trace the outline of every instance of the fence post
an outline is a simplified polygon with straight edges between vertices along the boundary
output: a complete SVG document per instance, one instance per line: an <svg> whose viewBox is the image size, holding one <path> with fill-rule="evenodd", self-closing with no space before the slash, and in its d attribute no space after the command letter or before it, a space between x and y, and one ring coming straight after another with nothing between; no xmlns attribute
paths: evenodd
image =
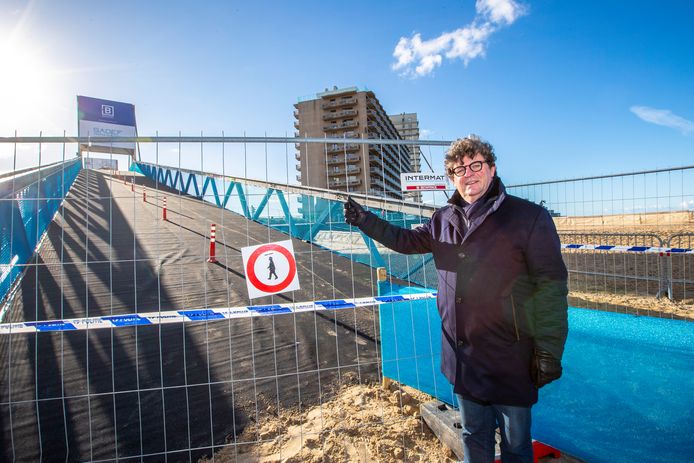
<svg viewBox="0 0 694 463"><path fill-rule="evenodd" d="M665 295L671 300L673 299L672 292L672 276L671 253L667 251L659 253L659 263L658 267L659 271L659 288L655 298L659 299ZM668 243L668 250L670 247Z"/></svg>

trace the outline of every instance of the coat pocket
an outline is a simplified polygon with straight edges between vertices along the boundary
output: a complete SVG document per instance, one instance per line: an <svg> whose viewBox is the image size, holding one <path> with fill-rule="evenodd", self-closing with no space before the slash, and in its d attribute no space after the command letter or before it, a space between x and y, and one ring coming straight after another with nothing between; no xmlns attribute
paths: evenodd
<svg viewBox="0 0 694 463"><path fill-rule="evenodd" d="M503 297L502 302L503 313L505 322L508 329L515 340L518 341L521 339L521 331L519 325L519 307L517 307L515 298L511 292L509 295Z"/></svg>

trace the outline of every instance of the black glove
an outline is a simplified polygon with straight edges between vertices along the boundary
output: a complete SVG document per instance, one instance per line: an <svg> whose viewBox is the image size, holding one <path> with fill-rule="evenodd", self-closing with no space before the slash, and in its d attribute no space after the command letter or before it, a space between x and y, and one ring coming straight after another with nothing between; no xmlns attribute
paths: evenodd
<svg viewBox="0 0 694 463"><path fill-rule="evenodd" d="M344 212L345 222L350 225L357 226L363 223L365 219L367 214L361 205L360 205L349 196L347 200L344 204Z"/></svg>
<svg viewBox="0 0 694 463"><path fill-rule="evenodd" d="M548 352L536 349L531 364L531 377L536 387L540 388L549 383L561 377L562 373L562 369L561 362L555 358Z"/></svg>

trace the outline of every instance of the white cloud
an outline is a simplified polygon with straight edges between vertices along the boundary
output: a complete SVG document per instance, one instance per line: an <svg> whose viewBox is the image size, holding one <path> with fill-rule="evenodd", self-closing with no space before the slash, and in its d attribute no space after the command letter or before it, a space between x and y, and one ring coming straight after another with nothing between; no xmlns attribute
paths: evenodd
<svg viewBox="0 0 694 463"><path fill-rule="evenodd" d="M664 109L658 109L645 106L631 106L630 111L644 121L671 128L678 130L683 134L686 135L694 131L694 122L691 121L674 114L670 110Z"/></svg>
<svg viewBox="0 0 694 463"><path fill-rule="evenodd" d="M444 57L451 60L458 58L466 65L473 59L484 55L489 37L501 27L513 24L520 17L527 14L527 8L514 0L476 0L476 15L471 23L452 32L446 32L437 37L427 40L422 40L421 34L415 33L410 37L401 37L396 45L393 54L397 61L392 65L393 70L400 71L402 75L417 77L428 75L437 67L441 65Z"/></svg>
<svg viewBox="0 0 694 463"><path fill-rule="evenodd" d="M420 129L420 139L423 139L429 137L434 134L434 131L429 129L423 128L424 129Z"/></svg>
<svg viewBox="0 0 694 463"><path fill-rule="evenodd" d="M516 21L520 17L527 13L527 9L524 5L519 4L512 0L477 0L476 6L477 13L485 16L495 23L509 25Z"/></svg>

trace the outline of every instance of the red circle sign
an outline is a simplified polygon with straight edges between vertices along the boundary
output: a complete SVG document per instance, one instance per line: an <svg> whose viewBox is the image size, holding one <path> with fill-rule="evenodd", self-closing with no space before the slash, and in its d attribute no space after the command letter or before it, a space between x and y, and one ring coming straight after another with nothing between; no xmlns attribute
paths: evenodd
<svg viewBox="0 0 694 463"><path fill-rule="evenodd" d="M246 268L246 274L252 285L259 290L264 292L271 293L279 292L286 288L293 281L296 274L296 262L292 254L285 248L276 244L269 244L258 247L249 257ZM287 277L282 281L274 285L269 285L262 282L256 276L254 268L255 263L262 253L269 251L276 251L283 255L287 260L289 265L289 271Z"/></svg>

